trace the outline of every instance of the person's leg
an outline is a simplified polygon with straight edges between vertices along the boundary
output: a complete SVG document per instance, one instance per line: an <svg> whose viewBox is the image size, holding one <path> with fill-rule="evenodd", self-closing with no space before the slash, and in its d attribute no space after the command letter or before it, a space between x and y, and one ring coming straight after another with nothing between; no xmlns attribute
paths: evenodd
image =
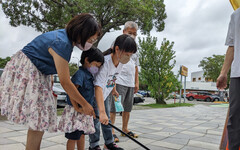
<svg viewBox="0 0 240 150"><path fill-rule="evenodd" d="M130 117L130 113L132 109L133 105L134 95L134 87L128 87L128 88L125 99L122 102L124 110L124 112L122 114L122 131L124 131L126 133L130 133L130 129L129 131L128 126L128 125ZM133 135L130 136L137 137L139 137L136 134L132 133Z"/></svg>
<svg viewBox="0 0 240 150"><path fill-rule="evenodd" d="M40 150L40 148L42 137L44 133L45 132L40 131L36 131L29 129L28 128L27 139L26 146L26 150Z"/></svg>
<svg viewBox="0 0 240 150"><path fill-rule="evenodd" d="M112 94L109 95L109 99L110 113L110 119L113 125L115 123L116 113L115 104L115 100L113 96L112 95ZM112 133L115 134L115 132L113 128L112 129Z"/></svg>
<svg viewBox="0 0 240 150"><path fill-rule="evenodd" d="M230 111L229 112L229 118L227 127L228 131L229 146L229 150L238 150L240 145L240 114L239 110L240 106L240 92L238 91L240 88L240 78L231 78L230 85L229 93L230 97L229 106Z"/></svg>
<svg viewBox="0 0 240 150"><path fill-rule="evenodd" d="M125 110L122 114L122 131L125 131L123 132L128 133L129 132L128 128L128 124L130 116L130 112L125 112Z"/></svg>
<svg viewBox="0 0 240 150"><path fill-rule="evenodd" d="M94 122L95 132L94 134L89 134L89 147L92 148L93 148L99 145L100 137L100 124L99 119L96 118L95 120L94 118ZM96 102L94 102L93 106L95 113L96 116L99 116L99 112L97 108Z"/></svg>
<svg viewBox="0 0 240 150"><path fill-rule="evenodd" d="M116 112L110 112L110 119L112 124L115 124ZM113 128L112 129L112 134L115 134L115 132Z"/></svg>
<svg viewBox="0 0 240 150"><path fill-rule="evenodd" d="M68 139L66 147L67 150L74 150L75 148L75 146L76 140L72 140Z"/></svg>
<svg viewBox="0 0 240 150"><path fill-rule="evenodd" d="M83 135L85 134L81 135L80 140L77 141L77 149L80 150L84 150L85 146L85 135Z"/></svg>
<svg viewBox="0 0 240 150"><path fill-rule="evenodd" d="M76 130L76 131L69 133L65 133L65 137L68 139L66 147L67 147L67 150L74 150L75 148L76 143L79 150L79 148L85 149L84 148L84 141L82 146L81 144L82 144L81 142L83 141L80 141L83 135L83 140L84 138L84 132L82 131Z"/></svg>
<svg viewBox="0 0 240 150"><path fill-rule="evenodd" d="M109 144L114 142L112 131L112 127L109 125L107 125L101 124L103 136L104 138L105 144ZM109 97L111 96L111 92L109 96L108 96L104 102L106 114L107 114L108 118L110 118L110 114L109 103ZM108 121L111 123L111 120Z"/></svg>

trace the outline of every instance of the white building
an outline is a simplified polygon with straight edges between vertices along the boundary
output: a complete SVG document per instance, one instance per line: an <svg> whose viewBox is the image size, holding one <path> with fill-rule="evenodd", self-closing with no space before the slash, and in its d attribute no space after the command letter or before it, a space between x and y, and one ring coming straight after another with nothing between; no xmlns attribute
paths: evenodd
<svg viewBox="0 0 240 150"><path fill-rule="evenodd" d="M211 82L211 80L207 78L204 77L204 71L199 71L195 72L192 72L191 75L191 81L194 82Z"/></svg>
<svg viewBox="0 0 240 150"><path fill-rule="evenodd" d="M187 93L189 91L207 91L213 93L217 93L218 91L217 87L216 86L216 82L212 82L212 80L208 79L203 76L204 72L205 71L199 71L195 72L192 72L191 75L191 81L187 81L186 84L186 89Z"/></svg>

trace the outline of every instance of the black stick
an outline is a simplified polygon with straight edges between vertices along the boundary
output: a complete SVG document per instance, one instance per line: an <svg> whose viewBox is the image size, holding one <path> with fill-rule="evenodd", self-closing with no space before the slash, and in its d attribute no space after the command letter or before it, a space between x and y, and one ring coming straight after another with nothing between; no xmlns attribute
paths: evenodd
<svg viewBox="0 0 240 150"><path fill-rule="evenodd" d="M107 124L110 125L112 127L126 136L136 143L138 144L147 150L151 150L148 148L144 145L138 141L133 138L129 135L118 128L110 123ZM99 119L99 117L97 116L95 117Z"/></svg>

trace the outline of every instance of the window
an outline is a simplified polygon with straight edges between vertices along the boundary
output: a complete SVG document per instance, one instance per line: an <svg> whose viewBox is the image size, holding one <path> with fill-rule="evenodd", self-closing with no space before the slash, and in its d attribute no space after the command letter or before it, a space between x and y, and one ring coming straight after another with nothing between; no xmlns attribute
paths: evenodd
<svg viewBox="0 0 240 150"><path fill-rule="evenodd" d="M196 78L192 78L194 79L191 81L196 82Z"/></svg>
<svg viewBox="0 0 240 150"><path fill-rule="evenodd" d="M201 81L201 77L199 77L198 80Z"/></svg>

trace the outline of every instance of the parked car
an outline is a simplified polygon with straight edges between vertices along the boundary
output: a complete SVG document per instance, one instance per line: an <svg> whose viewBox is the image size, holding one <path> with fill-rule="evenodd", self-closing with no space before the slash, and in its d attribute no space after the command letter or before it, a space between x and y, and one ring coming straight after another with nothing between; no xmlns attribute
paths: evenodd
<svg viewBox="0 0 240 150"><path fill-rule="evenodd" d="M135 93L134 96L134 100L133 104L142 103L146 100L142 97L144 96L138 93Z"/></svg>
<svg viewBox="0 0 240 150"><path fill-rule="evenodd" d="M186 94L186 98L190 101L195 100L193 99L199 100L203 100L209 102L219 101L220 99L220 97L216 95L214 95L208 92L202 91L199 91L195 92L188 92L190 93Z"/></svg>
<svg viewBox="0 0 240 150"><path fill-rule="evenodd" d="M60 83L59 79L60 78L56 75L53 76L54 81L53 86L53 92L56 96L57 94L57 106L59 107L63 107L67 104L66 99L67 94L66 93L64 89L62 87Z"/></svg>
<svg viewBox="0 0 240 150"><path fill-rule="evenodd" d="M150 97L150 92L148 91L140 90L136 93L138 93L144 96L145 97Z"/></svg>

